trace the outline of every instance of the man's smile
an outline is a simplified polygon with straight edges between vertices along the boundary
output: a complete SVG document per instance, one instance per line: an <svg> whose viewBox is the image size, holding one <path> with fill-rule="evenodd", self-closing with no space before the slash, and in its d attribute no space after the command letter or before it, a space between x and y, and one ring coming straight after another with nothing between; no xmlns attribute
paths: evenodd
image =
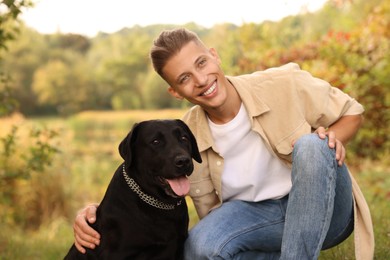
<svg viewBox="0 0 390 260"><path fill-rule="evenodd" d="M213 93L217 86L216 84L216 80L206 91L201 94L201 96L206 96L211 94L212 93Z"/></svg>

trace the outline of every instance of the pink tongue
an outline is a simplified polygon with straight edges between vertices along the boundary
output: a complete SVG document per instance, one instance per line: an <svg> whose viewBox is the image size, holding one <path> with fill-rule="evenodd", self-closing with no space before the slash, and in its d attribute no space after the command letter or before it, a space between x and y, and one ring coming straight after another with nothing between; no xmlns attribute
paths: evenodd
<svg viewBox="0 0 390 260"><path fill-rule="evenodd" d="M180 196L184 196L188 194L190 188L190 184L188 179L184 176L173 179L167 179L168 182L170 186L176 195Z"/></svg>

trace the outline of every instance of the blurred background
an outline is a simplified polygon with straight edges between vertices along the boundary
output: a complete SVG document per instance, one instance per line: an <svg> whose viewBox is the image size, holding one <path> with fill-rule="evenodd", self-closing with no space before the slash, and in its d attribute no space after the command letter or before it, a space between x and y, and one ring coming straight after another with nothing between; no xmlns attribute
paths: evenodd
<svg viewBox="0 0 390 260"><path fill-rule="evenodd" d="M224 71L229 75L245 74L290 62L298 63L303 69L341 89L359 101L366 108L364 124L354 140L347 146L347 162L358 182L369 204L373 218L376 241L375 259L390 259L390 126L390 0L275 1L271 4L264 1L185 1L141 1L114 1L2 0L0 6L0 259L62 259L73 242L72 224L77 211L89 203L100 202L115 169L122 161L116 149L136 121L154 118L180 118L191 105L185 102L179 102L168 95L165 84L152 69L148 55L150 46L161 30L182 27L195 31L208 46L216 48L221 58ZM321 253L320 259L355 259L353 239L349 239L341 245ZM191 226L198 221L189 199Z"/></svg>

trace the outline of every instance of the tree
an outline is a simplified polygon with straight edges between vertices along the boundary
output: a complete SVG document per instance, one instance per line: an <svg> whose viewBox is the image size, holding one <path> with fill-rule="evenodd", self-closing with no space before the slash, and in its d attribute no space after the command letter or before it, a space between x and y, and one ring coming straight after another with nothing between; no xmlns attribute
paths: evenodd
<svg viewBox="0 0 390 260"><path fill-rule="evenodd" d="M0 3L0 11L1 9L0 18L0 49L6 49L8 41L15 39L18 32L18 27L20 22L18 18L21 13L23 8L32 7L32 2L28 0L5 0Z"/></svg>
<svg viewBox="0 0 390 260"><path fill-rule="evenodd" d="M3 54L7 49L7 45L9 41L14 39L18 33L18 26L20 22L18 18L23 8L30 7L32 6L32 2L28 0L5 0L0 3L0 63L2 60ZM16 110L17 106L16 100L11 95L12 91L9 85L10 77L3 72L3 67L0 70L0 116L6 115L11 113Z"/></svg>
<svg viewBox="0 0 390 260"><path fill-rule="evenodd" d="M83 72L89 70L84 61L73 56L72 60L75 64L69 64L61 59L51 60L45 65L39 68L35 73L32 88L39 102L42 106L46 106L50 110L55 110L56 113L63 115L69 115L91 107L91 101L90 97L93 92L89 78L89 74Z"/></svg>
<svg viewBox="0 0 390 260"><path fill-rule="evenodd" d="M13 40L4 56L2 63L4 69L4 73L10 75L10 81L8 82L10 89L10 94L18 103L18 112L19 112L25 115L37 114L39 112L39 106L37 102L36 96L31 88L33 80L33 76L37 68L46 63L50 52L50 49L44 36L20 23L19 32L17 39Z"/></svg>
<svg viewBox="0 0 390 260"><path fill-rule="evenodd" d="M21 141L18 127L13 125L8 134L0 137L0 222L8 226L15 225L15 224L27 227L31 227L31 219L32 213L31 209L25 211L25 205L33 205L29 202L40 202L44 205L48 205L44 198L40 197L33 199L33 196L20 196L24 187L28 187L29 191L33 191L34 185L25 185L28 179L34 176L34 174L41 174L52 164L54 155L59 152L57 146L53 144L58 133L56 130L32 128L24 139ZM20 25L18 18L23 8L32 6L31 1L15 0L5 0L0 3L0 61L3 66L3 56L8 51L7 44L18 36ZM16 111L17 105L16 99L12 96L13 93L10 82L12 78L4 72L4 68L2 66L0 73L0 116L8 115ZM34 213L34 218L38 225L43 221L41 211ZM62 194L61 186L57 185L56 194ZM20 198L27 199L28 203L24 204L20 204ZM54 202L58 205L58 200Z"/></svg>
<svg viewBox="0 0 390 260"><path fill-rule="evenodd" d="M129 31L122 31L116 34L101 38L97 38L93 43L91 51L88 55L89 61L91 65L98 65L93 67L93 72L98 81L96 85L97 93L103 97L111 103L111 107L115 109L141 109L145 108L144 96L142 95L143 89L149 87L144 84L143 75L149 70L148 47L151 41L150 37L145 31L136 29Z"/></svg>

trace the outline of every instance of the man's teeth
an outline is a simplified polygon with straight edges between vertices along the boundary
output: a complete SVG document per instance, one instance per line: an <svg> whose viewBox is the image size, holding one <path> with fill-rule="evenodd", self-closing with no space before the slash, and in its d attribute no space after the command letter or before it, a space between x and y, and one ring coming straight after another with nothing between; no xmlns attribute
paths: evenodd
<svg viewBox="0 0 390 260"><path fill-rule="evenodd" d="M215 89L216 87L216 83L214 83L207 91L202 94L203 96L211 94Z"/></svg>

